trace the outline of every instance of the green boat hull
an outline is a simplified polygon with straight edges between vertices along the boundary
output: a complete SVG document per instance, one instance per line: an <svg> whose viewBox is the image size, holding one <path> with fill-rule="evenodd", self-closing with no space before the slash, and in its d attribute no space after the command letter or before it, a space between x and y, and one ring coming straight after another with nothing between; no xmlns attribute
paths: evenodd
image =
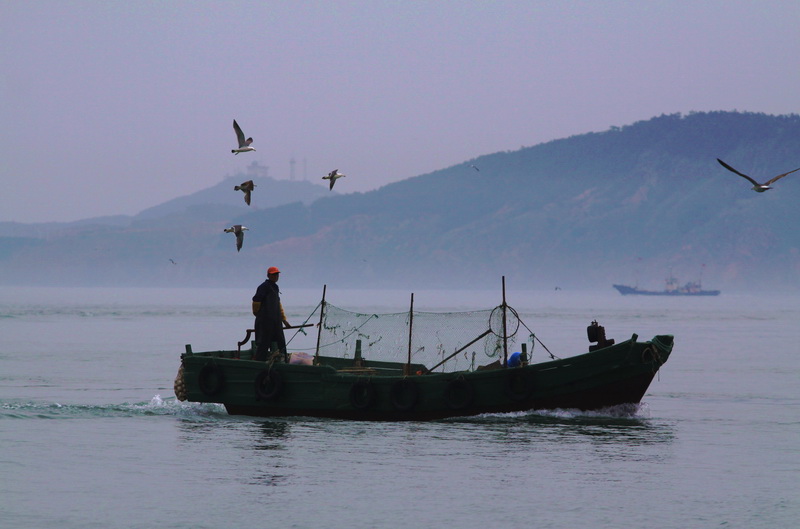
<svg viewBox="0 0 800 529"><path fill-rule="evenodd" d="M182 397L191 402L224 404L229 414L264 417L303 416L372 421L420 421L481 414L553 409L596 410L618 405L639 403L659 368L668 360L673 344L673 335L660 335L647 342L638 342L635 333L630 340L574 357L517 367L447 373L426 373L424 366L408 366L399 363L363 361L353 366L353 359L318 357L315 365L271 364L250 359L253 351L221 351L192 353L190 346L181 357L181 369L176 385L181 387Z"/></svg>

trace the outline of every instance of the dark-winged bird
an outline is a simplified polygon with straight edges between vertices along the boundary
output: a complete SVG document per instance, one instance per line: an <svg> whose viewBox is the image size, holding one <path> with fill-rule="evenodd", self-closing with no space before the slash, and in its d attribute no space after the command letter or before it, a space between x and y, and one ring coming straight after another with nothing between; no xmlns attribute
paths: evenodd
<svg viewBox="0 0 800 529"><path fill-rule="evenodd" d="M774 177L766 182L762 184L759 183L749 176L738 171L720 159L716 160L724 167L730 171L750 181L753 185L752 189L757 192L761 193L769 189L772 189L771 184L787 175L800 170L800 168L784 173Z"/></svg>
<svg viewBox="0 0 800 529"><path fill-rule="evenodd" d="M234 190L241 190L244 194L244 199L247 205L250 205L251 201L251 193L256 186L252 180L247 180L249 181L244 182L240 185L234 186Z"/></svg>
<svg viewBox="0 0 800 529"><path fill-rule="evenodd" d="M338 169L335 169L332 171L327 175L322 177L322 179L326 179L330 180L330 183L329 190L332 190L335 182L337 178L345 177L346 175L338 172Z"/></svg>
<svg viewBox="0 0 800 529"><path fill-rule="evenodd" d="M236 244L237 252L240 251L243 243L244 233L248 228L244 226L240 225L235 225L231 227L222 230L227 233L234 233L236 237Z"/></svg>
<svg viewBox="0 0 800 529"><path fill-rule="evenodd" d="M243 152L255 151L255 149L250 145L254 142L252 137L245 139L245 136L235 119L233 121L233 127L235 131L237 138L238 144L238 148L231 151L233 153L237 155Z"/></svg>

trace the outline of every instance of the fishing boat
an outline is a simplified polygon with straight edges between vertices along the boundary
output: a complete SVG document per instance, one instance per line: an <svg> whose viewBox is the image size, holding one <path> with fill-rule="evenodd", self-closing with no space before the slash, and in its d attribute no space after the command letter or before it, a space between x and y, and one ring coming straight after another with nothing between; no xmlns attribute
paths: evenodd
<svg viewBox="0 0 800 529"><path fill-rule="evenodd" d="M679 281L673 276L668 276L665 281L665 288L660 291L645 290L625 285L614 284L613 286L621 295L638 295L661 296L716 296L720 294L720 290L703 290L700 281L690 282L680 285Z"/></svg>
<svg viewBox="0 0 800 529"><path fill-rule="evenodd" d="M636 334L618 343L606 337L604 327L593 320L588 327L589 351L560 359L545 346L506 301L504 280L502 303L493 309L453 313L415 312L413 294L408 312L388 314L361 313L345 310L327 302L325 288L319 305L300 328L316 327L316 343L312 350L293 350L291 337L286 350L274 349L267 362L255 360L256 344L250 340L251 329L234 350L196 352L187 344L175 382L175 395L182 401L223 404L229 414L261 417L300 416L376 421L421 421L482 414L555 409L598 410L619 405L640 403L659 368L668 360L673 346L673 335L663 334L641 342ZM549 357L541 362L531 362L536 343Z"/></svg>

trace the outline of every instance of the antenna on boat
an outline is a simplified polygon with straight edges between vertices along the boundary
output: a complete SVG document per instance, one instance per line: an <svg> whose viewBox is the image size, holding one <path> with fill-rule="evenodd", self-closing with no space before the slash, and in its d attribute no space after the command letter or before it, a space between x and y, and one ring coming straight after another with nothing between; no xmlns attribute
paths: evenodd
<svg viewBox="0 0 800 529"><path fill-rule="evenodd" d="M325 311L326 284L323 288L322 300L320 306L320 317L318 327L318 334L316 346L315 359L315 364L318 364L319 351L323 324L323 320Z"/></svg>
<svg viewBox="0 0 800 529"><path fill-rule="evenodd" d="M506 312L507 306L506 300L505 277L506 276L502 276L502 291L503 325L503 337L504 359L504 366L508 366L507 335L507 316Z"/></svg>

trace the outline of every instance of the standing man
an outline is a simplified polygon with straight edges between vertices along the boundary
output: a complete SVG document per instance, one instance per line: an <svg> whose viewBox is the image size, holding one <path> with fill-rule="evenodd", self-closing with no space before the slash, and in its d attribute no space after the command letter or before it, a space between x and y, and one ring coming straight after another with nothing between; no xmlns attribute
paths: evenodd
<svg viewBox="0 0 800 529"><path fill-rule="evenodd" d="M279 279L280 272L277 267L272 266L267 271L267 279L258 288L252 300L252 311L255 317L255 337L257 345L256 360L265 361L269 358L269 353L274 342L286 359L286 343L283 328L290 326L280 301L280 292L277 283Z"/></svg>

